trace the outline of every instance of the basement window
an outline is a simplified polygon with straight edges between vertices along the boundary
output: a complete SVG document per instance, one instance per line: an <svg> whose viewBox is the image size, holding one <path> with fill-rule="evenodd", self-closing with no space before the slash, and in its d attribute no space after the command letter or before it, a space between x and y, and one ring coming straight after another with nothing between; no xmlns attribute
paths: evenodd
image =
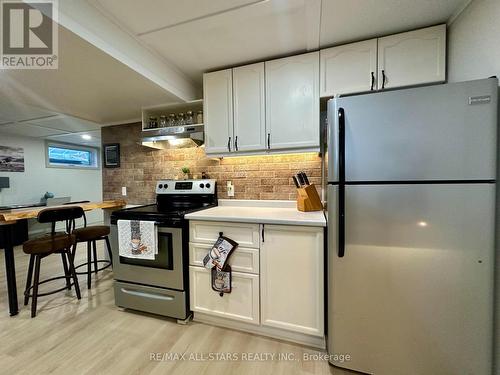
<svg viewBox="0 0 500 375"><path fill-rule="evenodd" d="M80 146L68 144L52 143L46 143L46 163L47 167L66 168L98 169L98 160L99 154L98 149L91 147Z"/></svg>

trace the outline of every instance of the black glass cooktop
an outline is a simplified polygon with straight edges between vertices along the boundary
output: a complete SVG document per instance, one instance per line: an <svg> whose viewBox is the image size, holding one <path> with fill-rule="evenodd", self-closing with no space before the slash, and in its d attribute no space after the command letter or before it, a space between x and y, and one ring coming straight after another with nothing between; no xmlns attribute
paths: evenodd
<svg viewBox="0 0 500 375"><path fill-rule="evenodd" d="M142 206L114 211L112 215L112 219L119 220L121 219L126 220L152 220L160 222L177 221L182 220L185 214L212 207L217 205L212 203L204 203L196 205L185 204L181 206L177 205L165 205L161 206L157 204L154 204Z"/></svg>

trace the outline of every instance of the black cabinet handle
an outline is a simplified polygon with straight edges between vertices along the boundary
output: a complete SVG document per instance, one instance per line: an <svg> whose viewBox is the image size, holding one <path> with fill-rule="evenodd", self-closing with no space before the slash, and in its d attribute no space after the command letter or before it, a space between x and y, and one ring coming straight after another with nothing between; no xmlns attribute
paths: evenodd
<svg viewBox="0 0 500 375"><path fill-rule="evenodd" d="M268 149L270 149L270 133L267 134L267 139Z"/></svg>
<svg viewBox="0 0 500 375"><path fill-rule="evenodd" d="M380 71L382 72L382 89L386 88L385 87L385 85L386 79L385 70Z"/></svg>
<svg viewBox="0 0 500 375"><path fill-rule="evenodd" d="M339 183L338 190L339 188L338 207L338 257L343 257L345 254L345 114L343 108L339 108L338 113L338 137L339 141L338 148L339 163L338 167L339 175Z"/></svg>
<svg viewBox="0 0 500 375"><path fill-rule="evenodd" d="M369 90L373 91L374 90L374 86L375 80L374 72L371 72L371 89Z"/></svg>
<svg viewBox="0 0 500 375"><path fill-rule="evenodd" d="M236 136L235 139L235 151L238 151L238 136Z"/></svg>
<svg viewBox="0 0 500 375"><path fill-rule="evenodd" d="M265 242L264 227L266 225L262 224L262 227L261 234L263 244Z"/></svg>
<svg viewBox="0 0 500 375"><path fill-rule="evenodd" d="M227 147L229 152L231 152L231 137L229 137L228 140Z"/></svg>

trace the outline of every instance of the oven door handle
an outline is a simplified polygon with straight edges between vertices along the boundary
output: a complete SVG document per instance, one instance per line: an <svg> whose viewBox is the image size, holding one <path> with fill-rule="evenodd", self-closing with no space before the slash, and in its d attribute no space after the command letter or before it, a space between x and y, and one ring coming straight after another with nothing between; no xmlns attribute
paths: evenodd
<svg viewBox="0 0 500 375"><path fill-rule="evenodd" d="M174 297L167 295L163 295L148 293L124 288L120 288L123 293L131 295L140 297L144 297L154 299L165 300L170 301L174 300Z"/></svg>

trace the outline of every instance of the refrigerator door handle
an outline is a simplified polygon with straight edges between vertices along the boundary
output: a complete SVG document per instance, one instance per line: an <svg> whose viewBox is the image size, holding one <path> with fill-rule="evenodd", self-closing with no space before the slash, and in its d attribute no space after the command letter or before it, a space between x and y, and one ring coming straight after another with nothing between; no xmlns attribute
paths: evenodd
<svg viewBox="0 0 500 375"><path fill-rule="evenodd" d="M339 108L338 113L338 153L339 157L338 166L339 183L338 222L338 257L343 257L345 254L345 114L343 108Z"/></svg>

